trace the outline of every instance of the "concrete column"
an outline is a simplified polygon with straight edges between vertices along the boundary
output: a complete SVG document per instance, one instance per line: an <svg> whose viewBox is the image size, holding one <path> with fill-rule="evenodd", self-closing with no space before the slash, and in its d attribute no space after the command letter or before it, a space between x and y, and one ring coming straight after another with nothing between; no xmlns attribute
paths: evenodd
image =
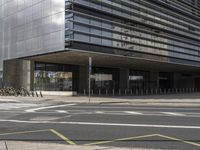
<svg viewBox="0 0 200 150"><path fill-rule="evenodd" d="M30 90L32 85L31 86L31 81L33 77L32 75L31 77L31 71L33 74L33 70L31 70L31 61L27 60L23 60L15 59L13 60L9 60L4 62L4 74L3 79L4 77L4 83L5 87L10 87L19 88L23 87L27 89L28 90Z"/></svg>
<svg viewBox="0 0 200 150"><path fill-rule="evenodd" d="M79 69L80 69L79 72L79 92L83 92L83 90L88 88L88 67L86 66L80 66Z"/></svg>
<svg viewBox="0 0 200 150"><path fill-rule="evenodd" d="M119 88L122 90L129 89L129 69L127 68L120 68L120 83Z"/></svg>
<svg viewBox="0 0 200 150"><path fill-rule="evenodd" d="M35 62L34 61L30 61L31 65L30 63L30 89L28 90L34 90L34 76L35 66Z"/></svg>

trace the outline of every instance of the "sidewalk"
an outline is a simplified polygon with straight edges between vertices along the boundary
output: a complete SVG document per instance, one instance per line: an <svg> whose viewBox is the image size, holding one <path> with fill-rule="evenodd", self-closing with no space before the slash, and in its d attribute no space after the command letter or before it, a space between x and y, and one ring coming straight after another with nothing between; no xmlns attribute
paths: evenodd
<svg viewBox="0 0 200 150"><path fill-rule="evenodd" d="M97 104L106 104L131 105L137 105L135 106L144 105L150 105L169 106L188 106L199 107L200 105L200 93L188 93L186 94L180 94L160 95L133 96L103 97L91 97L90 101L91 105L92 103ZM34 103L51 102L55 102L55 103L59 102L72 103L89 103L89 98L85 96L76 96L72 97L60 96L46 96L42 98L40 97L18 97L10 96L12 97L6 96L0 96L0 102L30 102Z"/></svg>
<svg viewBox="0 0 200 150"><path fill-rule="evenodd" d="M0 150L154 150L152 149L134 148L126 148L108 147L90 146L73 146L61 144L47 143L42 143L36 142L38 143L31 142L9 141L0 141Z"/></svg>

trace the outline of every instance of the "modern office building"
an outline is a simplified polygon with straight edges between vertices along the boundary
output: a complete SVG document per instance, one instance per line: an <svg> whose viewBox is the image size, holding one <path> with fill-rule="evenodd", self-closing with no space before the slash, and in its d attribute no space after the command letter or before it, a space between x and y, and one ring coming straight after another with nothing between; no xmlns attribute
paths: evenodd
<svg viewBox="0 0 200 150"><path fill-rule="evenodd" d="M91 57L93 61L92 76L92 82L91 86L94 91L106 91L131 89L132 90L186 88L200 88L200 0L0 0L0 78L3 78L3 82L4 86L25 87L32 90L51 91L75 91L80 93L88 88L88 58Z"/></svg>

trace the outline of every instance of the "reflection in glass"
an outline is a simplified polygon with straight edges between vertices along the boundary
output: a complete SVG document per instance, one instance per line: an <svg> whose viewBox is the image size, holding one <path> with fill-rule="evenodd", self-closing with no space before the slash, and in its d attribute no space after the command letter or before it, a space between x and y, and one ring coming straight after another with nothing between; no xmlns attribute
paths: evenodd
<svg viewBox="0 0 200 150"><path fill-rule="evenodd" d="M34 80L35 90L48 91L72 91L73 81L73 75L72 71L69 71L69 69L66 70L66 65L47 64L38 63L36 65L36 69L34 75ZM64 67L66 71L63 71L64 70L63 67Z"/></svg>

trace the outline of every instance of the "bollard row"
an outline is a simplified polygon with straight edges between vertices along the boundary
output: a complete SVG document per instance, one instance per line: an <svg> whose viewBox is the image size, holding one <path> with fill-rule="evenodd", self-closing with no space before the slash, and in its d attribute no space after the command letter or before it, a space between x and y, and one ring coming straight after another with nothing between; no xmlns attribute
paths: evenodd
<svg viewBox="0 0 200 150"><path fill-rule="evenodd" d="M135 95L156 95L167 94L171 94L188 93L193 93L198 92L200 91L196 88L179 88L167 89L163 89L159 88L161 89L133 89L135 90L131 89L126 89L122 90L122 89L117 90L113 89L112 90L104 89L105 90L99 89L93 90L92 88L91 93L92 96L96 95L101 96L101 95L104 96L121 96L126 95L124 96L128 95L126 96ZM87 96L88 92L85 88L83 91L84 96Z"/></svg>

